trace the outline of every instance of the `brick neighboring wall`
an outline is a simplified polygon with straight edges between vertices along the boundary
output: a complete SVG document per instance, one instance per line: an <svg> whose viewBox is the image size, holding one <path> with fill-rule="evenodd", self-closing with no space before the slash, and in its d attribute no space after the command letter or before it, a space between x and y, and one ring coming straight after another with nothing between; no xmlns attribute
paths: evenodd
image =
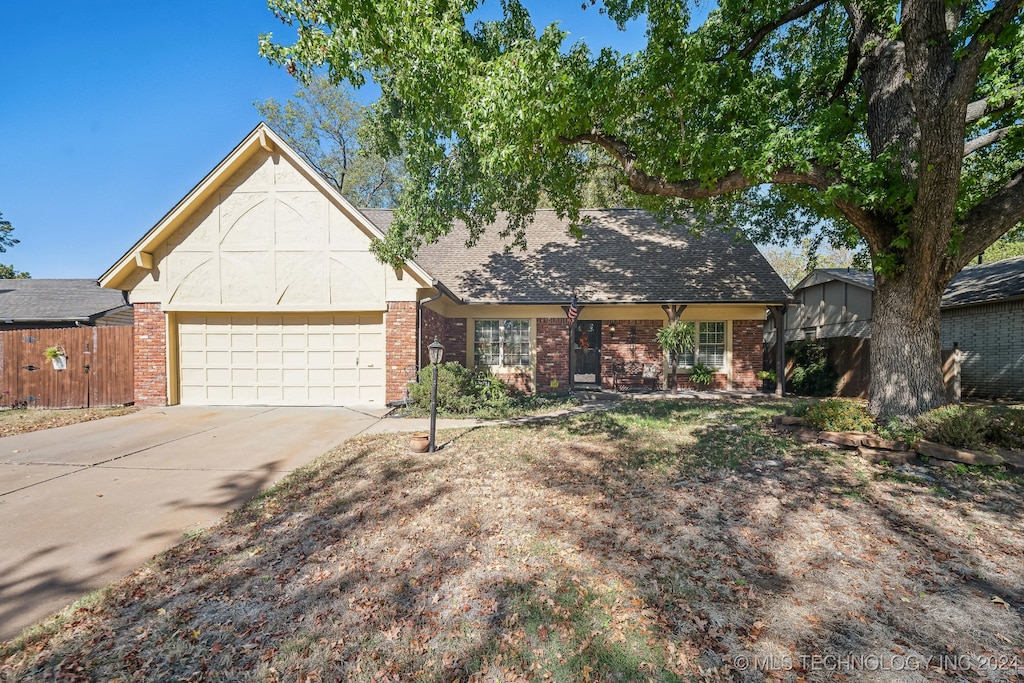
<svg viewBox="0 0 1024 683"><path fill-rule="evenodd" d="M139 406L167 406L168 385L167 370L167 328L165 316L158 303L134 303L134 403Z"/></svg>
<svg viewBox="0 0 1024 683"><path fill-rule="evenodd" d="M409 368L415 368L416 356L417 304L413 301L387 301L387 311L384 317L385 345L386 387L385 402L401 400L406 398L407 385L410 380Z"/></svg>
<svg viewBox="0 0 1024 683"><path fill-rule="evenodd" d="M962 353L961 382L963 396L974 397L1024 399L1024 300L943 310L941 322L941 347L948 350L957 342Z"/></svg>
<svg viewBox="0 0 1024 683"><path fill-rule="evenodd" d="M761 383L756 377L756 373L762 369L763 363L763 336L764 322L757 320L735 320L732 324L732 357L733 389L759 390Z"/></svg>
<svg viewBox="0 0 1024 683"><path fill-rule="evenodd" d="M536 323L536 389L538 393L558 393L568 391L568 353L569 337L567 319L561 318L537 318ZM553 380L557 381L558 387L550 386Z"/></svg>
<svg viewBox="0 0 1024 683"><path fill-rule="evenodd" d="M443 362L455 361L468 368L466 351L467 343L467 322L465 318L448 318L425 307L422 310L422 333L420 367L426 367L429 363L429 357L427 346L433 342L435 335L445 348Z"/></svg>

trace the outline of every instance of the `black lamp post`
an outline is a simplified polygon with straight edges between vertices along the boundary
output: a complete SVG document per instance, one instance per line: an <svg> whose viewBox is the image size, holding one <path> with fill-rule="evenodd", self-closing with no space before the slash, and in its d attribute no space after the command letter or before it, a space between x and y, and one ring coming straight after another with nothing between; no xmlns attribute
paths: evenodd
<svg viewBox="0 0 1024 683"><path fill-rule="evenodd" d="M438 371L437 367L443 358L444 347L438 340L436 334L434 341L428 345L428 349L429 359L432 366L432 380L431 401L430 424L428 452L432 453L435 452L435 433L436 423L437 401Z"/></svg>

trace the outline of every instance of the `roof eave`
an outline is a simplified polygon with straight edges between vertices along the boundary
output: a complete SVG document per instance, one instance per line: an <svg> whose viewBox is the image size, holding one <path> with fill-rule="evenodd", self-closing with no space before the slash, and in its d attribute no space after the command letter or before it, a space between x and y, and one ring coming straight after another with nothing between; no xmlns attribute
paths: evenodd
<svg viewBox="0 0 1024 683"><path fill-rule="evenodd" d="M712 300L622 300L618 301L600 300L578 300L579 306L674 305L786 305L795 303L795 298L787 299L731 300L716 299ZM466 305L506 305L567 306L569 302L565 299L553 300L516 300L478 299L460 298L453 296L452 298Z"/></svg>

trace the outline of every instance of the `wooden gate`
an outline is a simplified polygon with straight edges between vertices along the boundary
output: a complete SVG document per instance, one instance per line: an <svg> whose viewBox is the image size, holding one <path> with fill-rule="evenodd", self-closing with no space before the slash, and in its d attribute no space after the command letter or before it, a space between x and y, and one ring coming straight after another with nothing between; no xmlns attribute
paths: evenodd
<svg viewBox="0 0 1024 683"><path fill-rule="evenodd" d="M121 405L134 402L133 373L133 326L108 326L0 331L0 376L2 396L0 403L5 406L20 406L50 408L66 408ZM44 353L48 347L61 347L66 353L66 369L58 371Z"/></svg>

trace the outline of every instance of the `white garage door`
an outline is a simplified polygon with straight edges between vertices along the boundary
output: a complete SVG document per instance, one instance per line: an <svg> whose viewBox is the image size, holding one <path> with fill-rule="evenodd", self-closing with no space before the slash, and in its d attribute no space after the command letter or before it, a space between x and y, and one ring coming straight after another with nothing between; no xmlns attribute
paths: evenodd
<svg viewBox="0 0 1024 683"><path fill-rule="evenodd" d="M385 389L384 340L382 314L297 315L214 315L182 314L178 316L180 401L184 405L289 405L293 406L340 405L383 406Z"/></svg>

